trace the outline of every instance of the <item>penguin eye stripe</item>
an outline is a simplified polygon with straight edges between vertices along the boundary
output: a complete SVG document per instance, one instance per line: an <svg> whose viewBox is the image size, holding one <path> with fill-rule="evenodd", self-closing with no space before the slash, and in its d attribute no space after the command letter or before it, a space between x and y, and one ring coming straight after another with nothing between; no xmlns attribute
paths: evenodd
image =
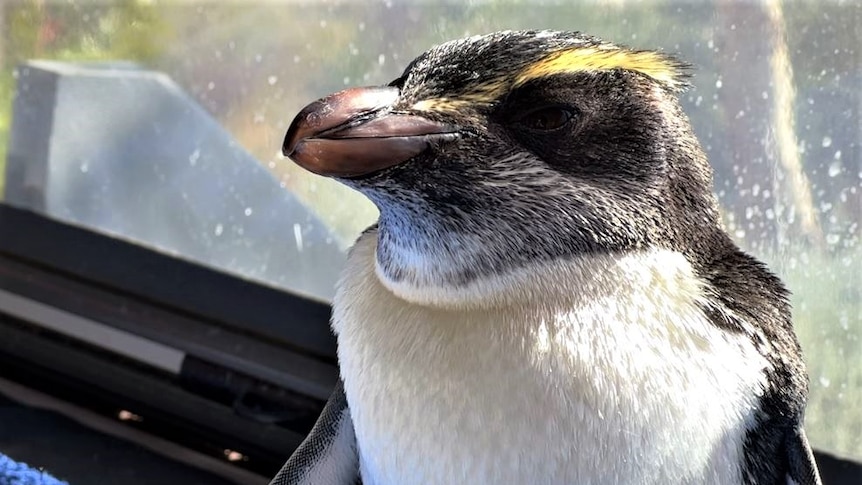
<svg viewBox="0 0 862 485"><path fill-rule="evenodd" d="M556 130L564 126L570 122L575 115L574 109L566 106L558 105L544 106L531 110L515 119L515 124L532 131L547 132Z"/></svg>

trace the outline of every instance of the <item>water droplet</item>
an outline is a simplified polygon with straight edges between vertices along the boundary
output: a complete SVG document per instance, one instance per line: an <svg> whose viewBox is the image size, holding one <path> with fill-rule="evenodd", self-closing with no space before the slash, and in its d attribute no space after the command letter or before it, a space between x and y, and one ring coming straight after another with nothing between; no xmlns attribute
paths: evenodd
<svg viewBox="0 0 862 485"><path fill-rule="evenodd" d="M189 155L188 159L189 163L191 166L195 166L197 163L200 157L200 149L196 149Z"/></svg>
<svg viewBox="0 0 862 485"><path fill-rule="evenodd" d="M215 86L215 83L212 81L210 81L207 85L208 90L213 90Z"/></svg>
<svg viewBox="0 0 862 485"><path fill-rule="evenodd" d="M834 155L834 159L839 160L841 159L842 154L841 150L837 150Z"/></svg>
<svg viewBox="0 0 862 485"><path fill-rule="evenodd" d="M715 85L717 89L719 89L721 88L723 84L721 78L717 79Z"/></svg>
<svg viewBox="0 0 862 485"><path fill-rule="evenodd" d="M827 136L825 136L822 141L822 147L827 147L831 146L832 142L832 141L831 137Z"/></svg>
<svg viewBox="0 0 862 485"><path fill-rule="evenodd" d="M219 223L218 225L217 223L214 229L214 233L216 236L220 236L223 232L224 229L222 224Z"/></svg>
<svg viewBox="0 0 862 485"><path fill-rule="evenodd" d="M293 226L294 235L297 249L301 253L303 249L303 240L301 228L300 224L296 223Z"/></svg>
<svg viewBox="0 0 862 485"><path fill-rule="evenodd" d="M381 53L378 57L378 64L382 66L383 65L385 64L385 55Z"/></svg>
<svg viewBox="0 0 862 485"><path fill-rule="evenodd" d="M248 207L246 209L245 207L244 214L246 216L250 216L253 212L252 208Z"/></svg>
<svg viewBox="0 0 862 485"><path fill-rule="evenodd" d="M828 388L829 387L831 382L830 379L824 376L822 376L819 378L819 382L824 388Z"/></svg>
<svg viewBox="0 0 862 485"><path fill-rule="evenodd" d="M89 169L89 167L87 163L85 162L86 163L82 163L79 168L82 173L88 173Z"/></svg>
<svg viewBox="0 0 862 485"><path fill-rule="evenodd" d="M839 175L841 173L842 169L842 165L840 161L834 161L829 165L828 169L828 173L829 177L835 177Z"/></svg>
<svg viewBox="0 0 862 485"><path fill-rule="evenodd" d="M273 85L275 85L278 81L278 80L277 76L273 75L270 75L267 79L268 84L272 86Z"/></svg>

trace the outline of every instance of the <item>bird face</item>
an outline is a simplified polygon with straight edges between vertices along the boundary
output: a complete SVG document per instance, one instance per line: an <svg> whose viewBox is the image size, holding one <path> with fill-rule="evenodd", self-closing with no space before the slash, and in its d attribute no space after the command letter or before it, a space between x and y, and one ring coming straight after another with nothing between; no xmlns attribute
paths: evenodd
<svg viewBox="0 0 862 485"><path fill-rule="evenodd" d="M536 262L593 252L623 251L651 246L686 247L718 226L708 166L674 94L684 84L681 64L656 52L628 50L579 33L522 31L497 33L446 43L423 53L389 86L349 89L323 98L302 109L287 132L283 153L314 173L332 177L366 195L379 208L377 268L382 277L391 282L413 285L459 286Z"/></svg>

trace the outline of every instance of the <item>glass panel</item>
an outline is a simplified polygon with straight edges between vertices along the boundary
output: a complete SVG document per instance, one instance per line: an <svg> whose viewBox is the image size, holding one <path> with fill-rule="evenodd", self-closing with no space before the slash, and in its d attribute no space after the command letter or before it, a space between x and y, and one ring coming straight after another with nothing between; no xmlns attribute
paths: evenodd
<svg viewBox="0 0 862 485"><path fill-rule="evenodd" d="M683 95L683 103L712 162L727 225L741 245L769 263L791 286L797 326L811 373L811 399L807 429L815 446L862 460L862 358L859 338L862 333L862 248L858 239L862 202L860 139L860 20L859 2L772 2L588 2L576 6L512 2L449 3L209 2L125 2L117 5L87 2L5 2L0 14L4 43L0 92L0 161L4 160L11 122L11 103L18 63L34 57L62 60L131 60L170 76L250 154L286 190L314 212L308 217L301 210L283 217L272 207L253 229L242 219L267 212L251 205L221 223L203 216L174 220L158 231L135 231L136 219L108 226L78 218L61 207L48 208L52 215L91 225L262 281L327 297L336 270L322 269L325 261L341 262L338 255L375 217L374 208L361 197L328 180L309 175L277 156L290 118L309 101L347 86L385 83L396 77L412 58L435 43L470 34L510 28L580 29L619 43L674 52L695 66L692 88ZM212 198L255 199L250 185L237 185L253 168L216 162L208 172L184 172L186 178L169 178L141 193L130 193L157 214L169 214L173 207L152 203L157 194L182 194L194 187L208 187ZM153 166L188 166L220 158L212 147L190 147L182 155ZM156 177L127 170L100 170L89 186L95 193L113 185L113 177ZM314 284L282 279L280 273L325 272ZM176 240L203 239L208 250L187 250ZM244 258L253 248L268 255L257 262ZM200 141L219 127L197 127ZM275 236L264 236L266 227L287 227ZM274 191L254 203L264 207ZM93 168L72 160L77 171ZM128 214L150 221L154 214ZM298 241L316 231L316 239ZM317 231L316 217L326 226ZM324 250L309 256L316 245Z"/></svg>

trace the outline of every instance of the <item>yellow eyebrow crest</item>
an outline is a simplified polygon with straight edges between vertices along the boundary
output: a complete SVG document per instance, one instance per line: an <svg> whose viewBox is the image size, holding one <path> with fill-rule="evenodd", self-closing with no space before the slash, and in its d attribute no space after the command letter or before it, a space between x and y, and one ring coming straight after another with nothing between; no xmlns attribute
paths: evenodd
<svg viewBox="0 0 862 485"><path fill-rule="evenodd" d="M524 67L513 77L501 77L486 81L480 84L466 87L464 92L453 94L449 97L443 97L421 100L413 105L412 109L423 111L455 111L466 106L493 103L507 92L524 84L531 80L559 74L620 69L636 72L645 75L674 90L684 87L686 75L684 65L670 57L653 51L635 51L616 48L600 46L596 47L578 47L556 51L537 61Z"/></svg>
<svg viewBox="0 0 862 485"><path fill-rule="evenodd" d="M591 47L581 47L555 52L523 69L515 79L514 88L531 80L555 74L573 73L583 71L590 71L622 69L638 72L675 89L684 85L685 74L681 65L672 59L659 53L651 51L633 51L609 48Z"/></svg>

